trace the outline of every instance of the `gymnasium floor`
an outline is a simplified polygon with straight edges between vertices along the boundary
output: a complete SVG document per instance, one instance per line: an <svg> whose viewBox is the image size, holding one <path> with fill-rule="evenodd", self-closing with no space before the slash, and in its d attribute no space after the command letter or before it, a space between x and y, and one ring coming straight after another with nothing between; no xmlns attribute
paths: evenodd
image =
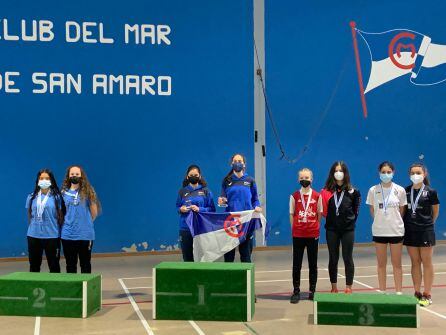
<svg viewBox="0 0 446 335"><path fill-rule="evenodd" d="M256 292L258 299L254 319L251 323L235 322L221 322L153 321L151 315L151 268L161 261L180 261L180 254L93 258L93 271L103 274L103 309L88 319L17 317L0 317L0 335L13 335L40 334L44 335L75 334L128 334L135 335L154 334L158 335L207 334L235 335L298 334L342 335L403 334L444 334L446 327L446 244L439 244L435 249L434 263L436 275L433 292L434 304L426 309L421 309L421 329L326 326L313 326L312 302L305 300L296 305L289 304L289 298L291 287L291 250L279 250L255 251L254 255L256 267ZM356 271L354 289L358 292L373 291L377 284L374 248L369 246L355 248ZM327 291L330 287L327 270L328 258L327 250L322 247L319 253L319 272L318 291ZM28 262L0 262L0 275L16 271L27 271ZM404 293L412 294L409 259L404 251ZM344 288L342 261L340 261L339 287ZM304 270L302 290L307 288L308 271ZM388 287L394 287L390 267L388 267Z"/></svg>

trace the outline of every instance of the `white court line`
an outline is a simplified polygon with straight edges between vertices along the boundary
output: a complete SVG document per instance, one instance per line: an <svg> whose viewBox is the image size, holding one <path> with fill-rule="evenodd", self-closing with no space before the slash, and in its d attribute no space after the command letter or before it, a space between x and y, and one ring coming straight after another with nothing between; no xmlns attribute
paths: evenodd
<svg viewBox="0 0 446 335"><path fill-rule="evenodd" d="M441 314L430 309L423 307L425 308L421 308L421 310L428 312L441 318L446 320L446 315Z"/></svg>
<svg viewBox="0 0 446 335"><path fill-rule="evenodd" d="M276 270L262 271L258 271L254 272L257 274L264 273L275 273L288 272L292 272L292 270L288 269L284 270ZM150 277L133 277L121 278L119 279L126 280L149 279L150 279L151 277L152 279L151 275ZM375 268L378 266L375 265L371 266L355 266L355 269L362 269ZM441 265L446 265L446 263L437 263L432 265L436 266ZM403 267L411 267L411 264L404 264ZM302 269L301 271L303 272L307 272L310 270L306 269ZM340 270L344 270L346 268L341 267L337 268ZM387 267L391 267L391 265L387 265Z"/></svg>
<svg viewBox="0 0 446 335"><path fill-rule="evenodd" d="M286 270L280 270L260 271L256 271L256 274L265 273L275 273L288 272L292 272L291 268ZM355 266L355 269L361 269L376 268L377 266L375 265L373 266ZM433 266L444 265L446 265L446 263L435 263L437 264L433 264ZM402 265L402 267L411 267L411 264L404 264L406 265ZM307 272L310 270L306 269L302 269L301 271L303 272ZM337 268L340 270L345 270L345 268L341 267ZM392 267L391 265L387 265L387 267L391 268Z"/></svg>
<svg viewBox="0 0 446 335"><path fill-rule="evenodd" d="M127 296L131 304L139 318L144 327L148 335L155 335L144 317L141 312L138 306L125 285L122 279L118 279L118 280Z"/></svg>
<svg viewBox="0 0 446 335"><path fill-rule="evenodd" d="M205 335L205 334L202 330L196 323L197 322L195 322L191 320L189 320L189 322L195 330L199 335Z"/></svg>
<svg viewBox="0 0 446 335"><path fill-rule="evenodd" d="M278 282L289 282L293 280L291 279L281 279L277 280L269 280L259 281L255 281L255 283L263 283ZM317 278L320 279L322 280L322 278ZM302 279L300 280L304 280L306 279Z"/></svg>
<svg viewBox="0 0 446 335"><path fill-rule="evenodd" d="M288 279L266 280L264 280L254 281L257 283L261 283L280 282L288 282L293 280L290 278ZM355 274L354 278L374 278L379 276L375 274L373 275L362 275L356 276ZM318 280L328 280L331 278L327 277L318 277ZM435 275L445 275L446 273L446 272L436 272ZM402 275L405 276L411 276L411 274L410 273L406 273ZM302 278L301 281L307 281L310 279L306 278ZM385 276L390 277L394 276L392 275L394 274L388 274ZM319 269L322 270L328 271L329 270L323 269ZM343 275L338 274L341 276ZM344 277L345 276L341 277L344 278Z"/></svg>
<svg viewBox="0 0 446 335"><path fill-rule="evenodd" d="M429 309L425 307L423 308L419 308L422 310L435 315L441 318L446 320L446 315L444 315ZM371 286L356 280L354 280L352 281L360 285L368 288L373 289L378 292L380 291ZM345 278L345 276L338 274L341 278Z"/></svg>
<svg viewBox="0 0 446 335"><path fill-rule="evenodd" d="M0 300L29 300L29 298L27 297L12 297L6 296L2 296L1 295Z"/></svg>
<svg viewBox="0 0 446 335"><path fill-rule="evenodd" d="M41 317L36 317L34 331L34 335L39 335L40 333L40 329Z"/></svg>
<svg viewBox="0 0 446 335"><path fill-rule="evenodd" d="M149 277L136 277L122 278L118 279L132 305L144 326L149 335L154 335L154 334L147 322L140 311L139 308L128 290L135 289L152 289L152 287L126 287L123 281L124 280L148 279L153 278L151 276ZM194 321L188 321L199 335L206 335ZM156 294L163 295L170 295L166 292L159 292ZM187 293L188 296L192 296L192 294ZM185 294L175 294L178 295L187 295ZM155 306L152 307L155 308Z"/></svg>

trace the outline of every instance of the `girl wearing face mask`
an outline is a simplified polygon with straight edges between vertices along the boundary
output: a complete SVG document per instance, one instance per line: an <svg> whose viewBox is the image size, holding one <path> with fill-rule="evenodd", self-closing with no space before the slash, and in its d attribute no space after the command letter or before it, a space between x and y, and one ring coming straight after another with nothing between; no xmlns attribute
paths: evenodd
<svg viewBox="0 0 446 335"><path fill-rule="evenodd" d="M51 273L60 273L60 267L59 263L60 255L60 227L63 223L66 210L64 201L58 187L53 174L49 169L43 169L38 172L33 193L29 195L26 201L26 207L28 215L29 223L27 235L30 268L30 272L40 272L43 250L46 256L49 268Z"/></svg>
<svg viewBox="0 0 446 335"><path fill-rule="evenodd" d="M226 212L231 212L249 210L253 209L258 212L262 211L258 197L257 188L254 178L246 174L246 160L244 156L240 154L235 154L231 159L231 169L223 181L221 195L218 199L218 205L226 207ZM246 240L239 245L240 258L241 262L251 262L251 257L253 246L252 236L247 236ZM234 262L235 258L235 248L224 255L225 262Z"/></svg>
<svg viewBox="0 0 446 335"><path fill-rule="evenodd" d="M349 171L347 166L343 161L333 163L324 187L321 192L323 208L323 214L326 218L325 228L326 230L326 237L329 254L329 275L332 288L331 293L338 293L337 282L338 272L339 250L340 245L342 245L342 253L345 269L346 286L345 293L352 293L352 287L354 275L353 249L354 243L355 225L358 217L361 200L360 192L351 185Z"/></svg>
<svg viewBox="0 0 446 335"><path fill-rule="evenodd" d="M377 185L371 187L368 193L366 204L370 206L370 213L373 218L372 233L376 251L379 288L381 292L386 292L386 286L387 246L390 245L391 263L392 263L395 288L396 294L402 294L402 244L404 236L404 224L402 219L407 202L405 189L392 182L395 169L392 163L387 161L380 164L378 169L381 182Z"/></svg>
<svg viewBox="0 0 446 335"><path fill-rule="evenodd" d="M91 185L83 168L77 165L68 167L62 187L63 196L67 207L67 214L66 214L61 236L63 249L66 262L66 269L67 273L77 273L77 262L80 262L81 273L91 273L91 253L95 234L93 222L99 214L101 209L100 202L94 189Z"/></svg>
<svg viewBox="0 0 446 335"><path fill-rule="evenodd" d="M188 226L186 223L186 218L190 211L197 212L215 212L215 207L211 191L207 188L207 184L205 180L202 176L200 168L196 165L190 165L187 170L182 185L183 186L179 191L176 203L177 210L180 215L179 226L179 235L183 259L186 262L194 262L193 247L193 238Z"/></svg>
<svg viewBox="0 0 446 335"><path fill-rule="evenodd" d="M310 169L304 168L298 172L298 180L301 188L290 196L289 205L290 222L292 231L293 241L293 266L292 270L293 282L293 294L290 299L290 303L298 303L300 299L300 280L303 255L306 247L307 252L309 271L309 299L313 301L317 280L317 266L319 233L319 224L322 211L322 202L319 193L313 190L311 186L313 179L313 174Z"/></svg>
<svg viewBox="0 0 446 335"><path fill-rule="evenodd" d="M436 244L434 226L439 214L439 201L437 193L430 185L428 178L428 173L426 168L423 164L417 163L411 166L409 170L410 178L412 182L411 186L406 187L406 192L408 207L404 217L405 232L404 241L411 259L412 266L411 271L415 292L415 296L419 301L420 305L425 307L432 304L431 292L434 276L434 272L432 260L433 252L433 246ZM424 293L421 295L421 283L424 278ZM423 272L421 268L423 265Z"/></svg>

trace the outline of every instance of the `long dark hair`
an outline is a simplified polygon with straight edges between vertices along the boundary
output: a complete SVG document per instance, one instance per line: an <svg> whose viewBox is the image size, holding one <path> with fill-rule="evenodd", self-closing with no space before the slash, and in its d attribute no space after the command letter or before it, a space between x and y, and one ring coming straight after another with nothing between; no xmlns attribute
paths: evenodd
<svg viewBox="0 0 446 335"><path fill-rule="evenodd" d="M412 169L412 168L416 167L420 167L423 171L425 175L424 181L423 181L425 185L430 186L430 182L428 178L428 170L426 166L422 163L421 162L417 162L412 164L409 169L409 176Z"/></svg>
<svg viewBox="0 0 446 335"><path fill-rule="evenodd" d="M66 207L62 196L53 173L50 169L44 168L39 171L36 178L35 183L34 191L31 195L28 206L28 218L31 219L32 213L32 203L40 191L40 187L38 185L40 177L43 173L48 174L51 182L50 191L54 198L57 216L57 221L59 225L63 224L66 211Z"/></svg>
<svg viewBox="0 0 446 335"><path fill-rule="evenodd" d="M246 169L246 158L243 154L237 153L236 153L231 157L230 162L231 165L235 156L241 156L245 165L245 169L244 170ZM231 178L231 177L233 173L234 172L232 168L231 169L227 174L224 179L225 182L230 182Z"/></svg>
<svg viewBox="0 0 446 335"><path fill-rule="evenodd" d="M389 161L385 161L381 163L378 167L378 171L381 171L382 168L387 166L388 167L394 172L395 170L394 164Z"/></svg>
<svg viewBox="0 0 446 335"><path fill-rule="evenodd" d="M86 173L82 166L78 165L72 165L67 168L64 180L62 186L62 190L65 191L69 190L71 186L70 175L70 170L75 167L81 171L81 176L79 182L79 192L81 199L85 200L87 199L90 203L94 203L97 207L98 213L101 213L102 209L100 201L94 188L90 183Z"/></svg>
<svg viewBox="0 0 446 335"><path fill-rule="evenodd" d="M335 162L334 162L330 169L324 188L329 191L334 192L338 186L334 177L334 174L337 166L341 166L344 176L342 188L349 191L350 190L354 188L351 184L350 179L349 169L344 161L337 161Z"/></svg>
<svg viewBox="0 0 446 335"><path fill-rule="evenodd" d="M198 184L202 185L204 187L208 186L206 181L202 175L200 167L197 165L193 164L188 167L184 178L182 184L183 187L185 187L190 184L189 183L188 179L188 175L191 170L196 169L198 172L200 176L200 181L199 179Z"/></svg>

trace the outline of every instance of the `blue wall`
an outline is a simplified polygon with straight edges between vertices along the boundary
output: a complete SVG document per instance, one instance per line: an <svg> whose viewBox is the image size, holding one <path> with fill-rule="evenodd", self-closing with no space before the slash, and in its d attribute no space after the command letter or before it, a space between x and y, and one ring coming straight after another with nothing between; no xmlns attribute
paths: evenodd
<svg viewBox="0 0 446 335"><path fill-rule="evenodd" d="M4 86L0 91L0 146L2 159L0 205L2 216L2 233L0 237L0 257L26 255L26 219L24 203L27 194L32 191L36 171L43 167L51 167L61 182L66 166L74 163L84 165L103 203L104 213L96 222L97 237L95 252L115 252L123 250L165 250L177 247L177 216L173 205L186 167L191 163L199 163L214 193L218 196L221 179L229 168L228 159L233 152L244 152L248 157L248 172L253 175L253 1L226 0L160 1L131 0L123 3L104 1L79 1L73 4L49 0L38 2L27 0L0 4L1 19L8 19L11 34L18 31L21 19L45 19L54 22L55 39L51 42L4 41L3 20L0 24L0 73L17 70L22 74L15 80L20 94L5 93ZM266 0L266 78L269 100L287 155L300 158L294 164L281 159L271 131L267 127L267 182L268 220L273 225L269 245L289 245L288 196L297 188L296 173L303 165L312 168L315 174L315 189L321 189L333 160L344 159L349 165L354 183L364 196L357 232L357 241L371 241L371 220L364 203L368 188L378 182L376 167L382 160L391 159L397 166L396 183L408 185L407 167L422 157L430 169L432 183L442 196L446 188L444 150L445 99L446 83L425 88L411 85L407 76L395 80L367 94L369 118L362 117L349 22L354 19L360 29L376 32L397 28L407 28L429 35L435 43L446 44L446 28L439 13L444 13L446 6L442 1L430 1L430 6L421 6L415 1L317 1L306 2ZM96 73L172 76L172 92L170 96L91 94L91 76ZM83 83L82 94L32 94L32 72L82 73ZM136 45L123 43L123 28L125 24L165 24L171 27L171 45ZM115 44L65 43L63 26L67 20L103 22L106 36L115 38ZM364 77L368 79L369 61L365 44L359 40ZM437 227L438 238L445 238L445 216L441 214ZM299 154L306 145L305 154Z"/></svg>
<svg viewBox="0 0 446 335"><path fill-rule="evenodd" d="M431 37L432 43L446 44L446 27L440 14L446 10L446 3L442 1L429 1L429 5L423 6L417 1L311 1L303 2L266 0L266 67L269 101L272 108L285 150L289 156L301 158L295 163L291 164L279 159L280 155L270 130L268 134L267 186L268 198L268 220L274 225L270 244L290 244L290 230L287 216L289 194L297 188L296 175L298 170L305 166L314 170L315 188L320 189L324 184L330 165L337 160L345 160L350 168L353 182L363 195L363 202L359 220L356 239L361 242L371 242L371 220L365 200L369 187L378 183L377 165L384 160L392 160L397 168L395 182L404 186L410 184L407 172L408 166L421 158L430 169L432 183L442 199L446 185L444 174L446 168L444 140L446 115L445 83L428 87L418 87L411 84L407 75L392 81L366 94L369 116L365 120L362 113L349 21L356 20L359 29L372 32L379 32L399 28L415 30ZM370 58L364 42L358 37L365 84L370 70ZM437 222L437 238L445 238L446 230L444 211ZM304 155L298 154L309 143Z"/></svg>
<svg viewBox="0 0 446 335"><path fill-rule="evenodd" d="M41 167L51 167L60 182L67 166L74 163L84 166L102 201L103 214L96 222L96 252L111 252L134 246L139 250L164 250L174 248L178 241L178 216L175 209L176 196L187 166L192 163L200 164L213 192L218 194L223 177L229 168L229 158L233 152L242 151L253 165L253 111L252 44L253 26L251 2L234 0L157 1L135 0L123 2L95 1L60 2L27 0L19 2L2 2L0 6L1 17L9 20L11 35L19 30L20 20L45 19L54 22L54 42L23 42L5 41L0 29L0 73L17 70L22 74L16 81L22 93L12 95L0 90L0 130L1 166L0 181L3 190L0 194L2 233L0 237L0 256L17 256L26 254L26 230L25 199L34 186L35 175ZM91 77L94 73L172 76L172 96L91 94ZM85 86L80 94L32 94L31 76L33 72L82 73ZM168 24L171 28L171 45L133 45L123 43L123 29L125 24ZM115 38L115 44L65 43L64 26L66 20L104 22L105 36Z"/></svg>

